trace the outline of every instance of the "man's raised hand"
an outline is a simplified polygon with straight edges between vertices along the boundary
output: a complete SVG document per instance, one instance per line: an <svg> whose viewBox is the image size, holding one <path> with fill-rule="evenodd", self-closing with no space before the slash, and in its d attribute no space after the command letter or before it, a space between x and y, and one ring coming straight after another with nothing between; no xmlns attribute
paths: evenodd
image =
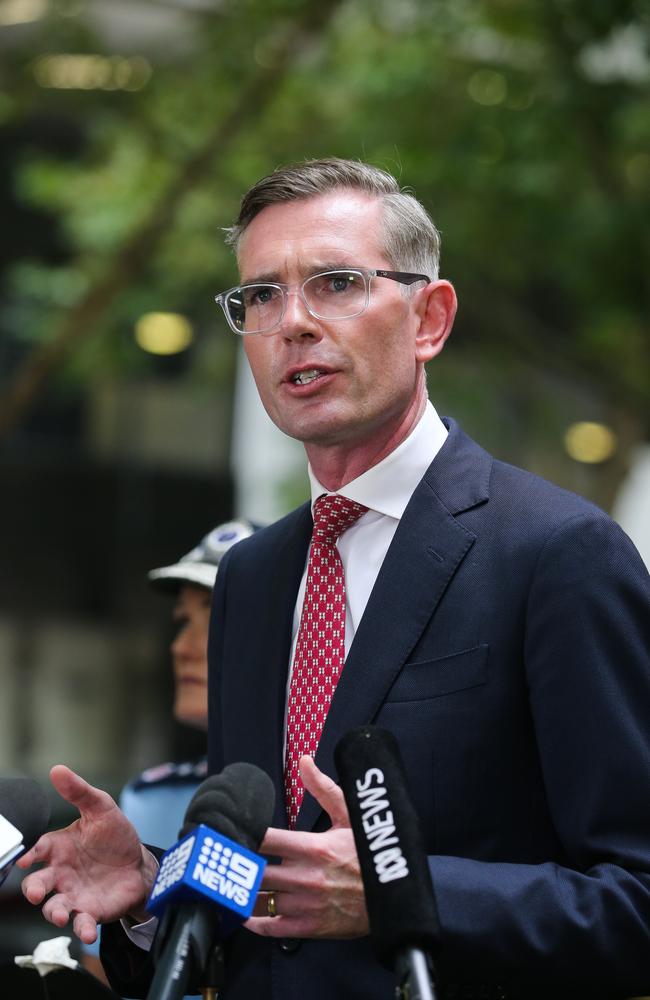
<svg viewBox="0 0 650 1000"><path fill-rule="evenodd" d="M74 933L85 943L92 943L97 938L97 925L128 915L145 920L144 904L155 879L157 866L154 858L141 844L134 828L108 794L92 786L64 765L56 765L50 772L52 783L60 795L79 810L80 817L64 829L44 834L17 862L18 867L25 869L37 863L42 867L23 878L22 890L27 900L35 905L42 905L43 916L57 927L64 927L72 917Z"/></svg>
<svg viewBox="0 0 650 1000"><path fill-rule="evenodd" d="M321 833L282 830L269 828L260 848L260 852L281 858L281 863L268 865L264 873L261 892L254 916L245 924L248 929L262 936L308 938L352 938L368 934L368 921L364 891L356 849L343 793L338 785L318 768L310 757L303 756L300 763L301 775L304 785L330 817L331 828ZM272 896L276 916L268 916L268 895Z"/></svg>

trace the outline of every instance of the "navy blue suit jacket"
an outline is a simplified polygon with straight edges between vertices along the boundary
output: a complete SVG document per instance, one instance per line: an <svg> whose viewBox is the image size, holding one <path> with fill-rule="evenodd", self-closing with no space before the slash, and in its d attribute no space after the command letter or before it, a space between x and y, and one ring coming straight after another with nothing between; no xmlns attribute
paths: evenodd
<svg viewBox="0 0 650 1000"><path fill-rule="evenodd" d="M354 726L372 722L390 729L398 739L410 781L410 791L423 823L442 927L439 966L445 981L500 983L530 996L536 989L621 997L650 990L650 608L647 573L629 539L606 515L579 497L492 458L450 421L450 435L408 504L356 634L330 708L316 758L318 766L336 779L333 751L340 736ZM282 787L283 726L293 610L311 535L310 509L308 504L233 548L221 565L217 582L211 639L210 771L236 760L249 760L269 772L277 788L276 826L285 826ZM391 995L391 981L369 956L368 942L302 942L292 951L244 932L238 936L230 997L374 998ZM322 829L329 824L313 798L307 797L299 815L298 830Z"/></svg>
<svg viewBox="0 0 650 1000"><path fill-rule="evenodd" d="M482 984L499 985L514 997L620 998L650 992L650 611L648 575L632 543L608 517L585 500L492 458L449 420L450 435L415 492L397 529L354 639L328 715L316 757L317 766L336 779L333 752L339 737L354 726L373 722L392 731L398 739L425 834L441 923L438 967L442 983L481 996ZM250 761L269 772L277 789L275 826L285 826L282 785L283 727L293 611L311 534L310 509L307 505L234 547L222 561L217 579L210 647L209 769L216 772L232 761ZM230 944L228 1000L378 1000L391 997L394 980L373 958L368 940L275 942L240 930ZM309 795L299 814L298 829L325 830L329 821Z"/></svg>

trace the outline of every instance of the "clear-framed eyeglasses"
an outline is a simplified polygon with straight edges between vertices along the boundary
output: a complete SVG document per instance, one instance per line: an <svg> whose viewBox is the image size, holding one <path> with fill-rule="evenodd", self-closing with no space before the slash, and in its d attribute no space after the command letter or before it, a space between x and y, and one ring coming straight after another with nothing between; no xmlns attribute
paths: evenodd
<svg viewBox="0 0 650 1000"><path fill-rule="evenodd" d="M280 325L286 312L289 292L295 287L308 312L317 319L330 320L343 320L353 318L363 313L369 304L371 280L376 277L389 279L408 285L421 281L429 284L430 278L423 274L363 268L347 268L325 271L312 275L298 285L270 282L256 282L239 285L216 296L215 301L221 306L231 329L238 335L251 335L271 333Z"/></svg>

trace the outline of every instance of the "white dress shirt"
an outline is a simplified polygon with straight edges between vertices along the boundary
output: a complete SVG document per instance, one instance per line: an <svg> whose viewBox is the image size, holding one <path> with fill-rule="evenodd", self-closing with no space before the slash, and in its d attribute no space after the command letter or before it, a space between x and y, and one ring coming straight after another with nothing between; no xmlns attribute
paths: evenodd
<svg viewBox="0 0 650 1000"><path fill-rule="evenodd" d="M397 448L376 465L340 489L338 493L369 508L367 512L338 539L337 546L343 564L346 588L345 651L347 655L382 564L406 506L428 467L444 443L448 433L432 404L428 402L421 418L409 435ZM123 919L122 924L129 938L145 950L149 950L157 922L155 917L133 928ZM289 685L305 591L308 561L307 557L294 612L292 644L287 692ZM309 466L312 507L318 497L329 492L319 483Z"/></svg>
<svg viewBox="0 0 650 1000"><path fill-rule="evenodd" d="M407 438L380 462L336 492L369 508L367 512L338 539L337 546L343 564L346 593L345 651L347 655L382 564L404 511L422 477L444 443L448 433L432 404L428 402L422 416ZM308 558L307 558L294 612L291 658L293 662L306 584ZM312 508L319 496L330 493L319 482L309 466Z"/></svg>

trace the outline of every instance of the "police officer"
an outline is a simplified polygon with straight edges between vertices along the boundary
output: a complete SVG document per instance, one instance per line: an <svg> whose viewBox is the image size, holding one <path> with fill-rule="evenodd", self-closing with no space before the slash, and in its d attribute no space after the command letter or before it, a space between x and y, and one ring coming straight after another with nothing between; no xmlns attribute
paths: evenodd
<svg viewBox="0 0 650 1000"><path fill-rule="evenodd" d="M252 534L254 529L247 521L231 521L214 528L189 552L172 565L151 570L147 577L154 588L174 596L173 617L176 626L175 635L170 647L175 680L173 714L176 721L207 731L208 714L207 697L207 645L212 592L220 559L232 545ZM204 755L199 760L162 763L147 769L126 784L120 795L120 806L137 830L143 842L168 847L176 841L188 805L194 793L207 774L207 760ZM99 946L97 941L94 946L84 946L84 966L104 980L103 971L99 962Z"/></svg>

